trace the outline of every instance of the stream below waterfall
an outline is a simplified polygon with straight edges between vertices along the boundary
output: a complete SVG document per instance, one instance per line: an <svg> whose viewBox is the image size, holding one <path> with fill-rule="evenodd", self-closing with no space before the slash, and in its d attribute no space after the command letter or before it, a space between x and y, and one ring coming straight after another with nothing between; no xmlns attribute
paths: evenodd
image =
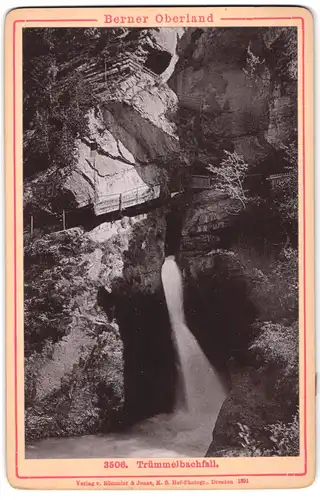
<svg viewBox="0 0 320 500"><path fill-rule="evenodd" d="M174 256L168 256L163 265L161 275L175 344L180 364L180 381L177 388L176 409L172 414L161 414L145 420L134 426L121 432L104 435L92 435L61 438L49 438L34 442L26 445L26 458L86 458L167 457L199 457L204 456L211 442L212 431L221 406L225 397L225 392L217 374L211 365L192 334L186 324L183 303L183 288L182 277Z"/></svg>

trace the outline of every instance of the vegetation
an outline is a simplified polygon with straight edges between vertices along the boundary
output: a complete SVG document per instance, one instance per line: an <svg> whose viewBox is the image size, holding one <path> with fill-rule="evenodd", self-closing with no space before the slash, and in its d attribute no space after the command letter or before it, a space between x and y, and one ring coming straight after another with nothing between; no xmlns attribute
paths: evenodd
<svg viewBox="0 0 320 500"><path fill-rule="evenodd" d="M284 170L287 176L283 178L281 182L277 185L273 199L273 210L279 218L279 221L288 240L297 239L298 231L298 149L295 141L287 145L288 146L283 145L284 155Z"/></svg>
<svg viewBox="0 0 320 500"><path fill-rule="evenodd" d="M90 243L84 241L72 230L71 232L47 236L30 242L25 248L25 255L24 259L25 271L24 276L25 280L24 299L25 310L24 323L25 327L24 332L26 355L34 350L40 353L47 339L56 342L66 335L71 321L72 312L76 307L76 298L78 293L85 292L88 286L84 275L87 264L82 258L79 251L88 251Z"/></svg>
<svg viewBox="0 0 320 500"><path fill-rule="evenodd" d="M245 452L246 456L299 456L299 423L298 412L293 415L293 420L287 424L280 422L266 426L265 426L263 430L266 434L270 445L266 447L253 436L249 427L245 424L238 422L239 430L239 443Z"/></svg>
<svg viewBox="0 0 320 500"><path fill-rule="evenodd" d="M281 85L287 85L291 82L296 82L298 74L297 45L297 28L293 27L291 28L287 27L285 28L281 28L277 31L277 35L274 40L271 46L271 49L268 54L268 65L273 68L273 75L277 82L281 83Z"/></svg>
<svg viewBox="0 0 320 500"><path fill-rule="evenodd" d="M264 64L265 62L264 58L263 60L258 56L254 54L252 50L251 44L250 42L247 49L246 66L243 70L249 78L254 78L258 75L261 68Z"/></svg>
<svg viewBox="0 0 320 500"><path fill-rule="evenodd" d="M299 452L299 420L297 407L299 403L299 339L298 316L298 156L296 120L296 108L289 106L288 112L292 119L287 132L287 141L278 151L270 153L263 163L249 167L267 177L274 172L286 174L273 185L268 181L239 192L245 198L237 215L229 223L231 228L224 242L224 251L212 250L215 272L211 277L212 287L219 287L219 294L223 291L216 274L222 258L229 269L228 274L234 283L233 291L243 279L243 294L252 312L252 323L245 330L242 325L243 316L239 310L239 304L232 300L232 314L238 327L231 325L233 331L228 332L227 321L223 322L224 337L219 342L228 344L223 355L229 356L232 382L232 388L223 418L225 422L221 429L222 434L214 436L212 453L221 456L297 456ZM268 49L263 56L256 54L253 45L247 53L246 68L251 79L259 75L263 58L268 68L269 76L283 95L289 94L296 95L296 30L273 32ZM235 174L227 176L228 168L218 177L223 161L235 154L230 147L227 156L219 158L219 164L212 169L217 179L217 187L226 192ZM217 315L210 318L218 332L222 328ZM234 158L226 164L235 173L238 159ZM210 294L213 310L219 298ZM207 270L201 282L209 279ZM275 161L277 170L271 171ZM247 348L247 357L242 350ZM248 186L244 179L242 186ZM239 294L240 305L243 299ZM208 146L206 154L210 156Z"/></svg>
<svg viewBox="0 0 320 500"><path fill-rule="evenodd" d="M297 149L293 143L285 151L291 155L285 157L284 168L289 174L271 191L262 198L258 196L251 198L248 208L244 213L240 240L232 247L239 262L245 280L249 287L249 299L255 307L256 317L251 327L252 335L249 345L249 353L253 355L252 362L264 383L265 397L272 400L283 418L259 428L245 422L238 422L239 429L238 436L245 455L254 456L294 456L299 454L299 421L297 412L299 389L299 339L298 316L298 253L297 246L298 215L297 208L298 194L297 171ZM256 211L256 219L262 226L256 229L250 225L251 209ZM254 237L255 233L265 242L262 247ZM264 225L258 217L260 211L265 216Z"/></svg>
<svg viewBox="0 0 320 500"><path fill-rule="evenodd" d="M297 149L294 143L285 149L284 162L283 166L288 175L263 197L256 196L250 199L248 210L243 213L243 222L240 241L234 246L235 254L239 260L244 278L249 285L249 298L256 310L256 318L252 325L252 338L249 345L249 351L253 356L253 363L258 371L261 380L265 380L264 388L267 398L271 398L283 419L266 425L259 429L244 422L239 422L239 439L245 455L269 456L273 455L292 456L299 454L299 421L297 412L299 389L299 339L298 316L298 252L297 247L298 216ZM261 228L251 227L250 219L256 211L256 220L261 223ZM262 238L264 245L259 245L259 241L255 241L254 234ZM259 210L264 219L257 219Z"/></svg>
<svg viewBox="0 0 320 500"><path fill-rule="evenodd" d="M73 35L72 29L60 31L56 29L26 29L24 35L24 128L29 130L25 152L25 176L51 167L62 168L71 165L75 153L74 140L86 132L86 113L94 104L93 96L89 84L75 72L71 72L65 76L61 76L61 58L65 58L64 62L75 56L77 47L73 45L73 41L79 39Z"/></svg>
<svg viewBox="0 0 320 500"><path fill-rule="evenodd" d="M77 156L77 140L88 134L88 112L97 105L97 98L90 82L78 68L89 62L93 56L99 58L103 49L114 41L121 33L123 29L40 28L24 29L23 46L23 89L24 151L25 203L37 208L45 207L52 215L61 211L61 204L72 203L66 196L62 187L66 177L74 166ZM35 176L37 183L33 184Z"/></svg>
<svg viewBox="0 0 320 500"><path fill-rule="evenodd" d="M59 436L78 435L108 430L118 424L124 403L122 345L116 325L110 324L100 325L98 329L96 324L92 323L88 325L87 335L92 335L92 346L84 346L80 355L75 361L71 370L64 375L54 389L43 395L38 385L47 372L53 353L52 344L48 343L40 353L33 352L30 356L25 358L25 378L26 440L32 440L54 435ZM88 333L91 327L93 332Z"/></svg>
<svg viewBox="0 0 320 500"><path fill-rule="evenodd" d="M248 164L244 161L244 157L235 152L232 153L228 151L224 150L224 155L218 167L209 164L208 170L215 174L216 178L215 185L217 189L227 194L229 198L237 201L240 205L240 210L245 209L246 208L247 196L246 190L244 187L244 181L248 171Z"/></svg>
<svg viewBox="0 0 320 500"><path fill-rule="evenodd" d="M39 239L31 237L25 246L24 330L25 352L25 382L26 436L29 440L50 435L74 435L106 429L116 421L123 405L123 348L117 324L110 320L97 302L97 291L99 280L90 278L90 270L95 250L100 249L106 254L111 253L115 261L122 249L117 246L116 236L108 245L95 244L75 229L45 236ZM114 262L102 266L101 273L107 273L107 266L114 267ZM56 369L57 355L59 359L59 366L70 366L65 370ZM51 381L48 388L46 380Z"/></svg>

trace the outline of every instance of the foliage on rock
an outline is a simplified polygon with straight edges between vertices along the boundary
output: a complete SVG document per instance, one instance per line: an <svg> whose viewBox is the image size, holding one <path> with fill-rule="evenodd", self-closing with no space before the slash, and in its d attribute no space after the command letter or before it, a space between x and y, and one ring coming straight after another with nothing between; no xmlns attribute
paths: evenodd
<svg viewBox="0 0 320 500"><path fill-rule="evenodd" d="M240 422L236 422L239 427L239 443L243 448L245 456L299 456L299 419L298 412L296 412L293 417L292 422L287 423L279 422L265 426L263 430L267 436L269 445L265 446L253 435L251 429L245 424Z"/></svg>
<svg viewBox="0 0 320 500"><path fill-rule="evenodd" d="M28 440L53 435L72 435L98 431L114 424L123 405L124 392L123 387L123 347L117 323L109 321L107 316L97 303L97 284L99 278L90 276L93 256L97 248L102 248L105 252L112 251L116 259L115 242L97 244L75 229L51 234L39 239L30 239L25 248L25 380L26 436ZM61 355L65 365L65 370L56 371L55 366L57 362L61 368ZM64 352L69 353L69 358L64 359ZM49 376L52 387L46 385Z"/></svg>
<svg viewBox="0 0 320 500"><path fill-rule="evenodd" d="M123 383L123 372L122 345L116 325L101 326L93 335L94 343L93 347L85 348L70 372L63 375L59 388L50 393L44 398L39 399L36 395L35 385L40 366L34 364L35 360L39 363L40 357L44 366L48 362L47 351L43 350L40 354L34 353L25 360L26 383L25 392L27 397L26 402L26 439L30 440L42 438L49 436L62 436L79 435L108 430L118 424L124 400ZM30 383L34 388L33 394L30 389Z"/></svg>
<svg viewBox="0 0 320 500"><path fill-rule="evenodd" d="M82 259L79 251L88 251L90 247L90 242L75 235L73 231L66 231L45 236L44 238L32 241L25 247L24 257L25 269L24 303L25 307L24 326L24 334L26 354L33 350L40 351L47 339L56 342L66 335L72 318L72 312L76 307L75 299L80 292L84 293L89 285L85 277L87 265Z"/></svg>
<svg viewBox="0 0 320 500"><path fill-rule="evenodd" d="M273 210L278 213L283 227L288 237L297 237L298 227L298 150L297 145L294 141L287 146L283 145L283 149L285 154L285 159L284 170L287 175L277 184L273 201Z"/></svg>
<svg viewBox="0 0 320 500"><path fill-rule="evenodd" d="M24 53L23 79L24 131L24 170L26 199L34 208L45 207L55 213L61 208L61 204L72 203L63 191L63 186L67 176L74 167L78 152L76 141L88 134L88 112L97 105L97 99L90 83L77 68L91 60L92 57L100 57L101 49L116 39L121 33L121 29L100 30L96 29L62 28L24 29L23 49ZM35 176L39 177L34 184Z"/></svg>

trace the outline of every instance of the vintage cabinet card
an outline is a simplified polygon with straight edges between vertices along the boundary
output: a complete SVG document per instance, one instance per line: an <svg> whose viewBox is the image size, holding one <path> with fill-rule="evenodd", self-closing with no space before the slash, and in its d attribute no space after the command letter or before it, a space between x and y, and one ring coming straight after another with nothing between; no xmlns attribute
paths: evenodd
<svg viewBox="0 0 320 500"><path fill-rule="evenodd" d="M313 20L309 10L297 7L217 7L32 8L12 10L6 18L6 135L7 332L7 461L10 484L21 489L201 489L302 487L313 483L315 448L314 442L315 404L313 250Z"/></svg>

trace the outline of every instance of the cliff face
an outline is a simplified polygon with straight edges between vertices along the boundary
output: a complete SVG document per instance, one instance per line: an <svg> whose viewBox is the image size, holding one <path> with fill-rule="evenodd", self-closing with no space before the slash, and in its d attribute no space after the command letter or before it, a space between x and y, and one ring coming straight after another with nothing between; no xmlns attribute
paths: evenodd
<svg viewBox="0 0 320 500"><path fill-rule="evenodd" d="M170 409L173 402L174 354L170 338L170 327L161 286L160 269L164 257L165 219L162 210L112 222L106 222L85 233L77 228L53 233L27 243L25 249L26 283L25 287L26 403L26 436L30 439L51 435L71 435L106 430ZM169 361L163 365L163 356ZM43 262L47 263L43 273Z"/></svg>
<svg viewBox="0 0 320 500"><path fill-rule="evenodd" d="M262 258L260 245L270 238L271 244L280 245L256 226L270 223L270 217L263 212L264 202L257 206L248 205L243 216L236 199L213 184L209 190L186 190L171 199L167 191L179 191L174 181L190 177L190 173L201 174L209 166L220 166L226 150L241 157L248 166L248 172L269 175L283 168L283 149L295 135L294 100L295 83L281 84L276 58L284 31L269 29L189 29L185 30L165 29L132 30L121 34L122 52L106 49L106 55L80 65L79 74L89 84L97 99L86 115L86 133L76 135L73 168L64 168L57 207L66 209L68 228L68 211L75 210L74 229L55 232L39 237L36 231L26 242L26 308L27 438L49 435L66 435L104 430L172 409L176 371L168 317L159 273L166 253L178 253L185 282L185 307L189 327L230 388L230 394L220 414L209 453L231 453L240 446L237 423L248 413L250 422L261 421L263 425L289 416L292 409L281 412L277 401L271 400L266 372L259 382L261 358L252 348L256 321L280 323L279 317L287 311L271 305L278 315L266 314L264 308L270 294L281 296L280 284L291 284L292 276L281 269L276 276L273 253ZM31 204L35 222L46 208L46 197L41 196L36 205L32 201L54 166L42 164L41 169L26 179L26 203ZM157 200L158 208L148 205L120 219L122 209ZM90 232L85 227L80 208L93 210ZM294 289L288 300L290 311L295 309ZM281 256L284 268L293 254ZM281 371L275 365L273 378L274 384ZM25 138L28 143L34 135L31 129Z"/></svg>
<svg viewBox="0 0 320 500"><path fill-rule="evenodd" d="M224 30L214 30L199 31L201 30L188 31L181 40L180 51L180 57L176 72L171 79L171 83L178 96L180 104L188 115L201 114L197 123L196 140L202 148L207 142L212 144L212 157L220 154L223 149L233 150L243 155L246 161L253 165L266 156L269 150L265 135L269 125L269 104L272 84L269 71L266 66L263 51L264 47L262 36L258 36L254 31L248 30L244 33L242 29ZM253 44L257 60L255 70L248 66L248 48Z"/></svg>
<svg viewBox="0 0 320 500"><path fill-rule="evenodd" d="M99 109L89 114L89 130L87 139L78 142L78 158L76 167L66 181L64 188L72 193L76 206L81 207L93 203L99 211L99 201L107 197L115 202L120 192L129 192L138 189L141 196L150 189L166 182L166 172L156 164L160 161L168 161L179 149L179 142L175 125L170 118L177 112L178 98L165 82L173 72L177 60L176 47L179 34L179 30L168 29L160 32L152 29L137 39L133 48L122 54L122 66L113 68L113 62L109 62L110 70L105 70L99 63L93 64L85 74L88 81L94 84L99 94ZM105 79L105 85L96 83L97 74ZM123 72L127 64L129 73ZM118 61L115 56L114 64Z"/></svg>

